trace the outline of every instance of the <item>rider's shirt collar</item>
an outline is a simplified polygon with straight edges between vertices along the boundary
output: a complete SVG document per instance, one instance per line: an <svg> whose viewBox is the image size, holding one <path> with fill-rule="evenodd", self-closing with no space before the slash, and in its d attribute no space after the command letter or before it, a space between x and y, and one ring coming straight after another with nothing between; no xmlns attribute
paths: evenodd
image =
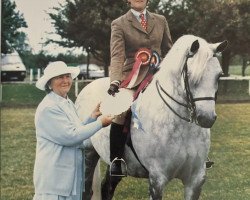
<svg viewBox="0 0 250 200"><path fill-rule="evenodd" d="M147 20L146 17L146 9L144 9L144 10L142 13L137 11L133 9L131 9L131 11L139 22L141 21L140 14L142 14L143 13L144 15L145 20Z"/></svg>

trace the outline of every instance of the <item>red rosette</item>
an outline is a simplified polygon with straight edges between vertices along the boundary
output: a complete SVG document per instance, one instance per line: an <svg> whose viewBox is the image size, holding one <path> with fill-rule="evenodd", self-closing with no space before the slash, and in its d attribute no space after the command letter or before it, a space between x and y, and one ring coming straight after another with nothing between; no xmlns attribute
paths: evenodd
<svg viewBox="0 0 250 200"><path fill-rule="evenodd" d="M135 55L135 60L140 59L142 63L140 64L143 65L148 65L150 61L151 57L151 51L149 49L145 48L142 48L138 50Z"/></svg>

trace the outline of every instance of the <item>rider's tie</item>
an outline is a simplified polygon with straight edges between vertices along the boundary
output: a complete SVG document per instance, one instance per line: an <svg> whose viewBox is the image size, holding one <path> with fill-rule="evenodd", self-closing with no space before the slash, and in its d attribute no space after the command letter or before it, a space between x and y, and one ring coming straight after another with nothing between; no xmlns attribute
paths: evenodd
<svg viewBox="0 0 250 200"><path fill-rule="evenodd" d="M140 13L141 24L144 29L147 30L147 20L146 22L143 12L141 15Z"/></svg>

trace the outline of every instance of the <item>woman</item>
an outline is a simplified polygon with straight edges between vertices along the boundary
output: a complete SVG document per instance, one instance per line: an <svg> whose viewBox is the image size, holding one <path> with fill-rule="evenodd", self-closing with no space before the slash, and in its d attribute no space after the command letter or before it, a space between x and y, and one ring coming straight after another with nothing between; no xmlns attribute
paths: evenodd
<svg viewBox="0 0 250 200"><path fill-rule="evenodd" d="M107 126L112 122L112 117L106 116L97 119L97 117L101 115L98 105L89 118L83 122L80 121L73 103L67 96L72 84L72 80L79 74L79 68L75 67L68 67L64 62L58 61L49 64L44 71L44 75L36 82L36 87L47 92L47 94L39 105L36 111L35 117L36 137L37 141L35 165L34 170L34 181L35 191L34 200L82 200L82 188L84 188L83 174L83 154L82 156L83 141L90 137L103 127Z"/></svg>
<svg viewBox="0 0 250 200"><path fill-rule="evenodd" d="M110 47L111 51L110 78L111 81L108 93L113 96L117 93L121 83L123 87L129 88L133 92L137 89L139 85L145 77L148 72L149 66L140 66L138 76L133 76L137 73L132 74L132 82L127 81L131 74L130 74L135 64L135 55L143 56L143 52L149 52L152 50L156 51L163 59L172 46L172 42L169 29L168 24L164 16L149 12L146 8L148 0L129 0L127 1L131 8L126 14L113 21L111 25L111 38ZM122 159L117 162L112 162L115 158L122 158L126 138L126 134L122 134L125 120L126 112L114 118L112 125L111 126L110 137L110 149L111 175L124 175L121 170L121 163ZM122 83L123 81L127 82L127 85ZM143 47L143 51L139 50Z"/></svg>

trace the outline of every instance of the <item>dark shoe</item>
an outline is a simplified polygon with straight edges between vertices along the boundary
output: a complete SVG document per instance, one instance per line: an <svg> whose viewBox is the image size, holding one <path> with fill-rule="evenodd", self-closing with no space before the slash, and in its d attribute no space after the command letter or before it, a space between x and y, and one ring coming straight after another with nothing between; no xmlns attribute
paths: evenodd
<svg viewBox="0 0 250 200"><path fill-rule="evenodd" d="M214 164L214 162L208 159L206 162L206 169L211 169L213 164Z"/></svg>
<svg viewBox="0 0 250 200"><path fill-rule="evenodd" d="M118 176L123 177L127 176L127 172L126 165L125 161L122 159L115 158L111 163L110 168L110 176ZM123 173L121 168L121 164L122 162L125 166L125 169L126 173Z"/></svg>
<svg viewBox="0 0 250 200"><path fill-rule="evenodd" d="M110 169L110 176L125 176L127 175L122 173L121 165L123 165L125 169L127 168L126 165L125 161L122 158L124 153L124 149L126 141L127 135L123 133L124 125L121 125L114 123L111 124L110 137L110 162L111 160Z"/></svg>

